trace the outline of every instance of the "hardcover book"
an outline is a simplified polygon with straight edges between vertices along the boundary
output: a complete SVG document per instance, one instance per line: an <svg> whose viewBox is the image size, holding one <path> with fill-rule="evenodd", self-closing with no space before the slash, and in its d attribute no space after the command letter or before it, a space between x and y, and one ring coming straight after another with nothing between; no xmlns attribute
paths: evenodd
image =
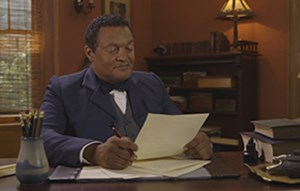
<svg viewBox="0 0 300 191"><path fill-rule="evenodd" d="M271 119L261 120L251 121L251 122L254 126L254 131L261 134L274 139L300 139L300 122L299 122L295 120L284 118L280 118L282 119Z"/></svg>
<svg viewBox="0 0 300 191"><path fill-rule="evenodd" d="M236 82L234 77L232 76L206 76L198 79L198 88L232 88L236 87Z"/></svg>
<svg viewBox="0 0 300 191"><path fill-rule="evenodd" d="M298 149L300 148L300 139L280 140L275 140L267 137L255 132L242 132L241 135L244 147L246 150L246 146L251 138L253 138L254 142L256 145L256 149L258 152L260 158L264 158L265 161L271 163L273 162L273 158L274 156L278 156L284 154L289 154L293 152L293 150Z"/></svg>

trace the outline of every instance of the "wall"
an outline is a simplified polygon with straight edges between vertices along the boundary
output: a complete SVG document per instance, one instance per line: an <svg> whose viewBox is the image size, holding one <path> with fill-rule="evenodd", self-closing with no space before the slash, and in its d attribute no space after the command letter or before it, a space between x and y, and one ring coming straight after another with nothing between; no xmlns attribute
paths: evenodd
<svg viewBox="0 0 300 191"><path fill-rule="evenodd" d="M46 19L45 30L46 28L46 40L48 45L52 47L55 50L48 49L46 55L45 61L47 62L46 66L45 75L48 79L52 74L61 75L78 71L82 64L84 57L83 49L84 45L84 33L88 25L94 17L102 14L102 0L94 0L95 7L90 14L78 14L73 7L73 0L68 0L60 1L61 0L45 1L45 8L47 11L45 19ZM151 21L151 0L143 0L143 2L134 0L136 1L132 1L131 18L131 23L133 30L136 35L137 47L137 60L136 69L142 70L146 70L145 66L143 63L143 55L147 53L151 44ZM49 64L54 66L50 69ZM52 60L53 64L48 60ZM144 15L141 18L140 15ZM136 9L135 7L140 7ZM53 25L52 27L48 25Z"/></svg>
<svg viewBox="0 0 300 191"><path fill-rule="evenodd" d="M84 48L84 33L90 21L96 16L101 14L101 0L94 0L96 6L91 13L86 15L84 14L78 14L73 7L73 1L69 1L63 0L65 1L59 1L59 17L57 22L58 26L59 46L58 45L59 50L58 54L59 58L59 68L57 71L58 74L61 75L74 72L79 71L84 59L83 46Z"/></svg>
<svg viewBox="0 0 300 191"><path fill-rule="evenodd" d="M280 0L247 0L248 4L257 14L256 18L248 21L239 23L239 38L247 40L251 40L259 42L259 51L261 55L259 58L259 116L260 118L287 117L288 113L288 21L288 2ZM214 19L225 1L215 0L190 0L186 1L176 0L153 0L153 46L160 44L171 42L178 42L204 40L209 38L209 32L214 31L220 31L225 33L232 42L232 23L228 21L220 21Z"/></svg>
<svg viewBox="0 0 300 191"><path fill-rule="evenodd" d="M184 1L180 0L131 0L132 4L131 11L131 24L136 37L136 47L137 59L135 68L139 70L147 70L146 65L143 58L152 55L152 49L159 44L188 41L207 40L211 31L220 31L225 33L232 42L232 22L215 20L217 14L225 0L188 0ZM259 51L261 55L259 58L259 118L284 117L288 116L288 10L288 1L276 0L248 0L249 5L257 14L256 18L248 21L239 23L239 37L246 40L251 40L259 42ZM49 49L45 58L47 65L45 68L45 84L49 77L54 73L60 75L74 72L79 70L83 57L83 35L87 25L93 17L101 13L101 0L94 0L97 6L90 15L77 14L73 7L73 0L53 0L54 4L54 13L57 12L53 17L54 26L50 29L55 33L52 44L56 49L52 52ZM54 57L54 64L51 62L52 56ZM52 67L48 67L50 63Z"/></svg>
<svg viewBox="0 0 300 191"><path fill-rule="evenodd" d="M300 115L300 81L298 76L300 69L300 56L299 58L300 52L300 24L299 26L300 20L300 1L289 0L289 52L289 87L289 116L292 118L298 118Z"/></svg>
<svg viewBox="0 0 300 191"><path fill-rule="evenodd" d="M256 0L251 4L256 5L252 7L257 11L258 18L257 16L256 22L253 27L253 34L256 41L259 42L259 47L261 55L259 71L260 80L259 94L260 96L259 109L261 117L281 117L288 116L288 43L288 1L274 0L263 0L265 1ZM277 13L275 14L269 14L271 13Z"/></svg>

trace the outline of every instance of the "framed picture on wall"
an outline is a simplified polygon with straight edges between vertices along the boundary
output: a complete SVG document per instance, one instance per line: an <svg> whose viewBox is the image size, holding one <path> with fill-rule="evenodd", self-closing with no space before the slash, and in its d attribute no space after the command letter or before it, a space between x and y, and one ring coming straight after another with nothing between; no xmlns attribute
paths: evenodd
<svg viewBox="0 0 300 191"><path fill-rule="evenodd" d="M102 13L110 15L108 14L118 15L123 17L127 20L130 21L130 1L132 0L102 0Z"/></svg>

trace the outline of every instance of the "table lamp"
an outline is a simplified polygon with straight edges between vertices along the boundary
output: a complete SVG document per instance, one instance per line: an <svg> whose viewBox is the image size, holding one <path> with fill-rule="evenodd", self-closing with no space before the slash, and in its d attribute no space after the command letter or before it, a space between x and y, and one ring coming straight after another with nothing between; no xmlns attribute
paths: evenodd
<svg viewBox="0 0 300 191"><path fill-rule="evenodd" d="M234 49L238 49L239 42L238 41L238 29L237 24L240 19L249 19L254 17L255 16L256 16L254 12L249 6L246 2L245 0L227 0L221 9L216 19L225 20L232 20L234 24L233 37L233 47Z"/></svg>

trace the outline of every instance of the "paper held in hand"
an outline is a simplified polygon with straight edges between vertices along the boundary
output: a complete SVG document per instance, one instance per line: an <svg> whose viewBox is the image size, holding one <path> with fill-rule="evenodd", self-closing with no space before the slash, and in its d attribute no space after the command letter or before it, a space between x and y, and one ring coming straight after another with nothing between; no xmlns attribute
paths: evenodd
<svg viewBox="0 0 300 191"><path fill-rule="evenodd" d="M188 173L198 171L193 175L187 178L196 178L209 176L206 170L200 168L211 162L208 160L199 160L187 158L183 156L177 156L183 153L185 145L193 139L196 135L207 118L209 114L195 114L173 115L149 114L135 142L138 146L138 150L136 154L138 158L132 165L122 170L115 170L105 169L98 166L83 167L77 179L81 180L96 179L135 179L140 178L145 179L169 177L179 177Z"/></svg>
<svg viewBox="0 0 300 191"><path fill-rule="evenodd" d="M137 137L135 142L138 146L138 150L136 153L138 160L139 160L168 157L177 155L182 153L185 145L191 141L196 135L207 118L209 114L193 114L173 115L153 114L149 113L147 118L142 128Z"/></svg>

